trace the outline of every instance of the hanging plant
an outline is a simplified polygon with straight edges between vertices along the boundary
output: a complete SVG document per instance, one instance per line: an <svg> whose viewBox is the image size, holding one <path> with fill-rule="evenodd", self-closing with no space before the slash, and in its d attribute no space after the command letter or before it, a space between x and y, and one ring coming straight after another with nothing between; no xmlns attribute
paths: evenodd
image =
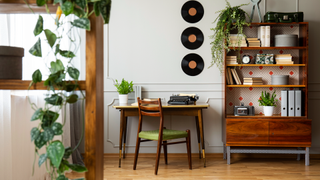
<svg viewBox="0 0 320 180"><path fill-rule="evenodd" d="M249 4L242 4L238 6L231 7L230 3L226 0L226 5L227 5L225 9L218 11L219 14L213 23L217 22L216 27L210 29L214 31L214 33L210 38L214 39L211 43L212 47L211 46L212 59L210 67L214 65L216 65L220 71L221 72L222 72L223 66L223 54L225 49L228 53L230 50L228 44L230 44L230 38L229 40L230 33L233 29L239 31L237 32L238 36L237 35L238 44L239 48L238 49L240 53L240 46L242 38L242 37L246 37L244 33L243 32L243 26L248 26L251 24L246 22L246 16L249 17L249 15L243 10L240 7L244 6Z"/></svg>
<svg viewBox="0 0 320 180"><path fill-rule="evenodd" d="M93 1L81 0L54 0L53 4L57 6L55 21L56 28L53 30L43 29L45 22L40 14L33 32L35 36L39 37L36 43L30 48L29 52L33 55L39 57L43 57L41 48L42 44L48 44L51 50L50 54L55 60L47 64L50 74L43 84L48 88L48 96L44 99L45 103L44 107L38 107L33 103L30 102L31 106L35 111L31 118L31 121L38 121L39 125L31 129L31 140L35 145L35 162L38 156L38 166L45 164L47 171L50 175L51 179L62 180L68 180L63 173L70 169L77 172L84 172L88 170L85 166L74 164L70 164L67 160L76 148L78 148L83 138L83 132L79 141L75 148L65 147L60 140L54 140L54 136L61 136L63 133L63 126L65 125L66 117L62 117L62 123L56 121L60 115L59 113L61 109L66 107L67 104L75 103L79 100L84 101L85 97L78 84L80 71L72 65L72 61L79 47L80 43L75 41L75 37L70 33L73 28L78 28L90 31L90 20L87 18L92 15L99 16L101 15L105 23L109 23L111 4L111 0L97 0ZM42 72L38 69L32 75L32 81L29 88L34 84L42 82ZM74 49L62 49L60 45L63 39L74 45ZM51 14L47 5L47 0L36 0L37 6L45 6L47 13ZM63 19L72 14L79 17L72 21L64 21ZM38 151L44 147L47 151L40 155ZM82 94L81 98L74 92L80 90ZM62 58L68 59L66 65L63 65ZM68 74L73 81L65 80ZM89 11L89 6L93 6L93 11ZM44 39L39 38L41 34L44 34ZM47 54L44 59L49 58ZM82 111L84 114L84 109L82 106Z"/></svg>

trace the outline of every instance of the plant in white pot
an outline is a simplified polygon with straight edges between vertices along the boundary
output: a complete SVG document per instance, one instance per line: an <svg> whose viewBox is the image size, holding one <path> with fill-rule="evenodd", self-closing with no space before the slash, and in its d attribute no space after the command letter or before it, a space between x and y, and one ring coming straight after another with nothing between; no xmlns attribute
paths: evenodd
<svg viewBox="0 0 320 180"><path fill-rule="evenodd" d="M127 81L123 79L122 80L120 84L118 81L119 80L115 80L116 82L115 87L116 87L119 94L119 104L127 104L128 102L128 94L131 92L133 92L133 82L131 81L130 83Z"/></svg>
<svg viewBox="0 0 320 180"><path fill-rule="evenodd" d="M276 103L277 99L275 99L276 95L275 93L276 91L273 92L271 96L270 93L265 91L265 92L262 91L261 95L258 101L259 102L259 106L263 106L264 114L266 116L271 116L273 115L274 107L276 107Z"/></svg>

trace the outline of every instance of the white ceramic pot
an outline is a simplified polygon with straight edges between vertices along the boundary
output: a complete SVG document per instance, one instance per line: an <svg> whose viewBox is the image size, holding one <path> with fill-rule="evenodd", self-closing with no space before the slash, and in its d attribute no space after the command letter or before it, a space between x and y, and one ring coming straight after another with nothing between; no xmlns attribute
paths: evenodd
<svg viewBox="0 0 320 180"><path fill-rule="evenodd" d="M119 104L127 104L128 102L128 94L119 94Z"/></svg>
<svg viewBox="0 0 320 180"><path fill-rule="evenodd" d="M274 107L275 106L263 106L264 114L266 116L272 116L273 115Z"/></svg>

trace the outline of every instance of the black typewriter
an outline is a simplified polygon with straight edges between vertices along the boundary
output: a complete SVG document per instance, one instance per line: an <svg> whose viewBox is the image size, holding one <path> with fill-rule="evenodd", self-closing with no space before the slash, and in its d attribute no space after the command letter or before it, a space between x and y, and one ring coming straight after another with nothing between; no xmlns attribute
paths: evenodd
<svg viewBox="0 0 320 180"><path fill-rule="evenodd" d="M185 94L180 94L176 95L170 96L170 101L169 99L168 104L173 105L184 105L195 104L196 102L199 98L199 96L192 94L191 95Z"/></svg>

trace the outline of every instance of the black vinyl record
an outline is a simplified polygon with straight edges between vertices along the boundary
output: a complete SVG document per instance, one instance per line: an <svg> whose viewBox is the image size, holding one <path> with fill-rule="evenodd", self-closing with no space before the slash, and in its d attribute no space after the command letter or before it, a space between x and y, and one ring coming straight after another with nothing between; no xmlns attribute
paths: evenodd
<svg viewBox="0 0 320 180"><path fill-rule="evenodd" d="M182 32L181 39L182 44L187 48L193 50L198 48L202 45L204 40L204 36L200 29L199 29L195 27L189 27Z"/></svg>
<svg viewBox="0 0 320 180"><path fill-rule="evenodd" d="M201 73L204 67L204 62L202 58L198 54L192 53L187 55L182 59L181 66L181 67L184 72L185 73L190 76L195 76Z"/></svg>
<svg viewBox="0 0 320 180"><path fill-rule="evenodd" d="M195 1L191 0L193 1L188 1L183 5L181 10L181 14L184 20L190 23L195 23L201 20L203 16L204 12L203 6L197 1Z"/></svg>

